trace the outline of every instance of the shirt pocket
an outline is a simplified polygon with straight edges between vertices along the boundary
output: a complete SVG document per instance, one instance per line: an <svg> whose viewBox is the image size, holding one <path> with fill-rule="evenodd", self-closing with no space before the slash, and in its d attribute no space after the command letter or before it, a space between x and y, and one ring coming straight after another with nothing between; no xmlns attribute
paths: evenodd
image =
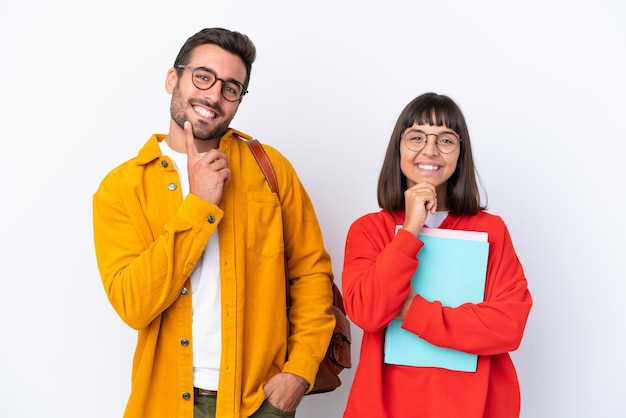
<svg viewBox="0 0 626 418"><path fill-rule="evenodd" d="M248 192L247 217L247 248L257 253L266 257L271 257L283 253L284 249L282 214L280 204L275 193L267 192Z"/></svg>

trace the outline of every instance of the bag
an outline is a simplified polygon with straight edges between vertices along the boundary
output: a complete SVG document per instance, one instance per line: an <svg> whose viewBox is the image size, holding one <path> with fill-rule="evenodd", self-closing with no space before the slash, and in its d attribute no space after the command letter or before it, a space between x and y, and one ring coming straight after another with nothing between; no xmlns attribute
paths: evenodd
<svg viewBox="0 0 626 418"><path fill-rule="evenodd" d="M351 340L350 323L346 315L343 303L343 296L333 280L332 284L333 298L332 312L336 320L335 327L326 354L319 367L312 390L307 394L323 393L333 391L342 384L338 375L346 368L351 368ZM278 194L278 183L270 161L258 139L245 140L253 153L272 191ZM287 310L290 306L289 278L285 272L287 303ZM285 260L285 269L287 265Z"/></svg>
<svg viewBox="0 0 626 418"><path fill-rule="evenodd" d="M346 368L351 368L351 342L350 323L346 315L343 304L343 297L334 282L332 283L333 297L332 311L335 317L336 322L326 355L320 364L313 388L308 394L322 393L332 391L341 385L341 381L338 376L341 371Z"/></svg>

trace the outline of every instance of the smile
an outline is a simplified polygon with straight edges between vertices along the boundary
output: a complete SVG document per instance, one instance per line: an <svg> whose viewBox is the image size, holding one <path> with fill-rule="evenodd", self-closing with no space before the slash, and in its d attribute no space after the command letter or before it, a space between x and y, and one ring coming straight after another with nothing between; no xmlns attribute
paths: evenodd
<svg viewBox="0 0 626 418"><path fill-rule="evenodd" d="M202 116L206 118L216 118L217 114L216 113L199 106L194 106L193 108L195 112Z"/></svg>
<svg viewBox="0 0 626 418"><path fill-rule="evenodd" d="M433 171L439 170L440 168L441 167L437 165L425 164L417 164L417 167L422 170Z"/></svg>

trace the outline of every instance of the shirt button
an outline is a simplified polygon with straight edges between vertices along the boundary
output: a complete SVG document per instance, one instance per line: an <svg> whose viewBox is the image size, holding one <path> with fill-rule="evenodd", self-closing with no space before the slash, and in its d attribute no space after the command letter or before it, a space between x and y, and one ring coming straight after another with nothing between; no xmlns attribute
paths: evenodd
<svg viewBox="0 0 626 418"><path fill-rule="evenodd" d="M188 290L186 287L182 289L181 294L182 295L184 296L188 294Z"/></svg>
<svg viewBox="0 0 626 418"><path fill-rule="evenodd" d="M168 168L168 162L165 160L161 160L161 163L162 167L166 168L167 166Z"/></svg>
<svg viewBox="0 0 626 418"><path fill-rule="evenodd" d="M181 344L183 347L187 347L189 345L189 341L187 339L183 339L181 340Z"/></svg>
<svg viewBox="0 0 626 418"><path fill-rule="evenodd" d="M216 218L212 215L209 215L207 219L210 224L211 222L211 224L215 222Z"/></svg>
<svg viewBox="0 0 626 418"><path fill-rule="evenodd" d="M168 189L172 191L176 190L177 189L177 185L175 183L171 183L168 185Z"/></svg>
<svg viewBox="0 0 626 418"><path fill-rule="evenodd" d="M185 392L182 394L182 398L185 400L189 400L191 397L190 393L189 392Z"/></svg>

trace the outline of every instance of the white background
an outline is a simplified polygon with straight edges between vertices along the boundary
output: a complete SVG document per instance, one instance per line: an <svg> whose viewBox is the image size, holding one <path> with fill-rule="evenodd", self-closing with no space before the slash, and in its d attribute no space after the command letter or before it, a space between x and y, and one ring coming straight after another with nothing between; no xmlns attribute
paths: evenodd
<svg viewBox="0 0 626 418"><path fill-rule="evenodd" d="M626 6L622 0L568 1L327 1L301 2L277 1L33 1L2 0L0 8L1 197L0 238L0 417L121 417L128 394L135 333L116 316L105 296L96 267L92 241L91 197L101 179L111 168L134 155L152 133L168 131L170 97L164 90L165 75L186 38L205 26L221 26L247 33L259 48L251 84L233 126L279 148L294 164L316 207L338 281L341 275L345 235L351 222L366 212L377 211L376 184L383 155L395 120L406 103L426 90L451 95L465 112L471 133L477 166L489 199L489 209L506 219L535 300L521 347L513 355L521 380L523 418L617 418L626 416L626 304L624 171ZM355 368L343 373L344 385L333 393L306 397L297 416L340 418ZM353 356L357 364L361 332L354 326Z"/></svg>

